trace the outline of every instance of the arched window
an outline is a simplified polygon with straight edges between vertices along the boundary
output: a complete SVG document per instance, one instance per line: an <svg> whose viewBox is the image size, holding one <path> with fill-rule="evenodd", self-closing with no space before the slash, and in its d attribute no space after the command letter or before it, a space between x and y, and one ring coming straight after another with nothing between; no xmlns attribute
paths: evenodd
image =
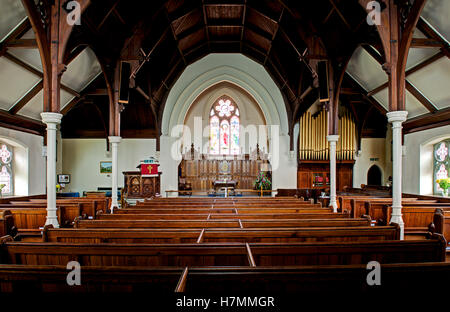
<svg viewBox="0 0 450 312"><path fill-rule="evenodd" d="M236 155L240 153L239 140L239 131L240 121L239 116L240 116L238 107L234 104L230 98L223 96L212 106L210 113L210 154L217 155Z"/></svg>
<svg viewBox="0 0 450 312"><path fill-rule="evenodd" d="M434 163L433 168L434 176L433 183L434 185L433 190L434 194L439 195L441 194L442 190L436 180L440 179L449 178L450 162L449 152L450 146L450 140L445 140L438 143L433 146L433 155L434 155L433 159Z"/></svg>
<svg viewBox="0 0 450 312"><path fill-rule="evenodd" d="M4 186L1 191L2 195L13 195L13 174L12 169L13 153L11 147L5 144L0 143L0 184L3 184Z"/></svg>

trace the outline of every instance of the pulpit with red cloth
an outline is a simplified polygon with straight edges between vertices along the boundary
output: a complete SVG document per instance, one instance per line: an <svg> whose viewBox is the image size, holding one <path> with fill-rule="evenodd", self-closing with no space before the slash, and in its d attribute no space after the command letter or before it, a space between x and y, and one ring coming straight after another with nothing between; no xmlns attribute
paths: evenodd
<svg viewBox="0 0 450 312"><path fill-rule="evenodd" d="M126 198L148 198L160 194L160 178L161 172L159 172L159 163L152 161L144 161L137 167L140 171L129 171L123 172L124 178L124 193Z"/></svg>

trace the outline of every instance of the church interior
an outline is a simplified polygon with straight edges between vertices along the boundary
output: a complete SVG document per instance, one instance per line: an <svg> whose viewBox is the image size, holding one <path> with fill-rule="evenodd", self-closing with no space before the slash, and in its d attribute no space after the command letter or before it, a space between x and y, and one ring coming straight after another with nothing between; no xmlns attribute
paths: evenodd
<svg viewBox="0 0 450 312"><path fill-rule="evenodd" d="M450 291L450 59L450 0L151 0L0 0L0 296L29 293L81 295L85 294L138 293L192 296L196 294L273 294L278 305L276 294L346 294L390 294L400 289L409 293L441 290ZM168 307L191 307L204 301L170 301ZM260 308L271 301L249 301Z"/></svg>

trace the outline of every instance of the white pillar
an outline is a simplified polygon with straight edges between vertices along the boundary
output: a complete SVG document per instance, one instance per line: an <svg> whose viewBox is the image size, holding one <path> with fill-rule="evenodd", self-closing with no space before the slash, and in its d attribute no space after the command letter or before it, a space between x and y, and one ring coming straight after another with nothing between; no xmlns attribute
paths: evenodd
<svg viewBox="0 0 450 312"><path fill-rule="evenodd" d="M112 164L112 199L110 209L111 213L113 213L114 209L119 207L117 196L118 182L118 145L121 141L121 137L119 136L109 136L108 139L111 144Z"/></svg>
<svg viewBox="0 0 450 312"><path fill-rule="evenodd" d="M392 149L392 156L393 164L392 175L393 179L392 192L392 212L390 221L399 224L401 230L400 239L404 240L404 223L402 217L402 147L402 124L406 119L408 112L406 111L392 111L394 112L387 112L388 122L392 124L392 138L393 142Z"/></svg>
<svg viewBox="0 0 450 312"><path fill-rule="evenodd" d="M54 228L59 228L59 225L57 217L56 196L56 137L57 125L59 125L63 116L62 114L50 112L45 112L41 114L42 121L47 125L47 216L45 225L53 225Z"/></svg>
<svg viewBox="0 0 450 312"><path fill-rule="evenodd" d="M327 139L330 144L330 204L333 208L333 212L337 212L336 190L336 145L339 138L339 135L329 135L328 134Z"/></svg>

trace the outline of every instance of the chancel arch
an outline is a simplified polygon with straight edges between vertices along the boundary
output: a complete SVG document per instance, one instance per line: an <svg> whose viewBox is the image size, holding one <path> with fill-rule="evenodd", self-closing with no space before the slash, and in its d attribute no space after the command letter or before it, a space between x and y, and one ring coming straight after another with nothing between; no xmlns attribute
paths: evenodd
<svg viewBox="0 0 450 312"><path fill-rule="evenodd" d="M187 142L183 132L178 131L183 125L187 125L191 133L195 130L193 124L187 119L191 108L200 95L213 86L225 82L237 86L248 94L252 98L253 108L249 107L247 103L242 104L237 102L243 114L241 118L242 122L249 118L254 118L257 110L258 120L252 124L256 126L263 125L268 126L267 145L262 142L261 149L267 151L270 155L273 148L272 170L272 189L296 187L296 160L290 153L288 117L283 97L278 87L264 68L259 64L241 54L211 54L188 66L171 89L164 106L161 128L161 168L164 173L161 178L161 191L178 188L178 172L177 168L181 159L181 154L176 160L167 156L173 153L180 152L190 146ZM209 130L201 139L195 135L192 142L198 150L204 150L209 136ZM209 113L212 102L203 108L202 126L210 120L206 117ZM217 96L210 96L213 102L224 93L217 93ZM245 147L246 152L250 152L255 145Z"/></svg>

